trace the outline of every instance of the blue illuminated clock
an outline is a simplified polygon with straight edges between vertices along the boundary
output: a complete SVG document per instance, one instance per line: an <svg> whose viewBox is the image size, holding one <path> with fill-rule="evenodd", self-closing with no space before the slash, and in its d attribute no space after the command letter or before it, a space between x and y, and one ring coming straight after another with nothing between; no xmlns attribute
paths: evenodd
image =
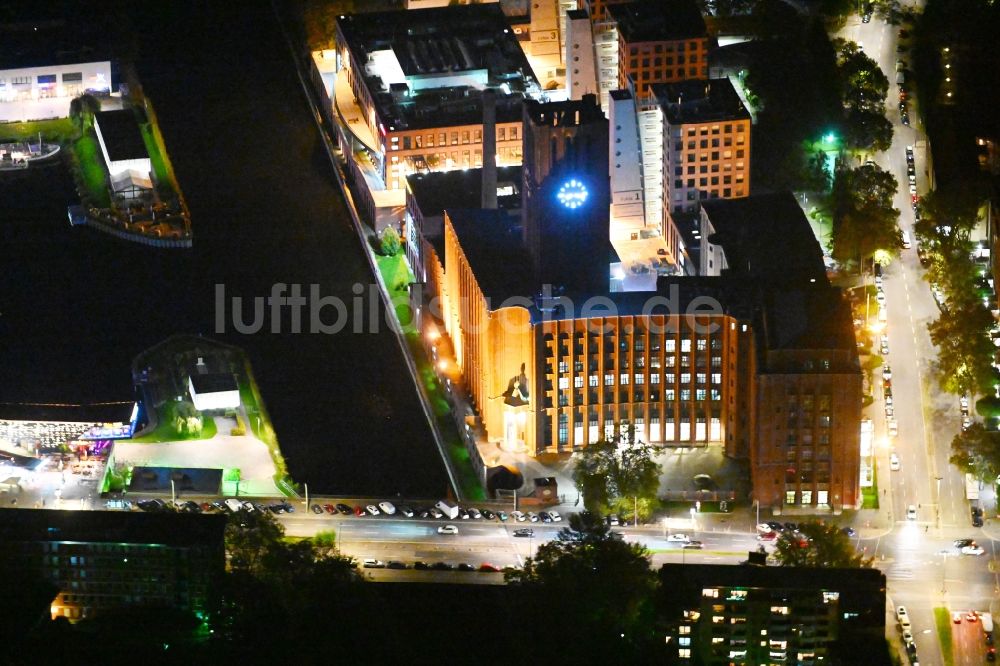
<svg viewBox="0 0 1000 666"><path fill-rule="evenodd" d="M582 182L575 179L570 179L561 186L557 194L557 198L562 205L570 209L577 209L585 203L588 197L588 191Z"/></svg>

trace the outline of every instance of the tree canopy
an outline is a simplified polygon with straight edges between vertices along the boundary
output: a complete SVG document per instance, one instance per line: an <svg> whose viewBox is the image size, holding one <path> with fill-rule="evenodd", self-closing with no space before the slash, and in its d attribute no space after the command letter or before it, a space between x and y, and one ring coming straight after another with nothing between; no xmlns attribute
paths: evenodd
<svg viewBox="0 0 1000 666"><path fill-rule="evenodd" d="M847 535L838 526L817 521L809 521L799 524L798 532L785 531L779 537L775 545L775 557L782 566L841 568L871 567L872 558L866 558L855 549Z"/></svg>
<svg viewBox="0 0 1000 666"><path fill-rule="evenodd" d="M950 462L956 466L965 473L971 474L981 481L992 483L1000 476L1000 432L986 429L982 423L974 422L964 431L955 436L952 440Z"/></svg>
<svg viewBox="0 0 1000 666"><path fill-rule="evenodd" d="M901 238L897 223L899 211L892 207L892 199L896 192L897 184L894 177L874 164L868 164L852 169L841 169L836 172L829 200L829 207L833 225L832 235L833 257L843 264L862 264L880 250L895 254L901 246Z"/></svg>
<svg viewBox="0 0 1000 666"><path fill-rule="evenodd" d="M634 498L650 501L656 498L662 468L653 458L655 451L651 445L636 440L634 425L615 427L613 435L588 446L579 455L573 474L573 480L583 494L585 506L591 511L601 514L625 501L630 505Z"/></svg>

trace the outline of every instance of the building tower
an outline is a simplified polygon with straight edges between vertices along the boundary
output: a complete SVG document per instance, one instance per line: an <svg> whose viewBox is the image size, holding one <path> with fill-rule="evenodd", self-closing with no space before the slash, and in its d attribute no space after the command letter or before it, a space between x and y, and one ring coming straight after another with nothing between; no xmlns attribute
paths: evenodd
<svg viewBox="0 0 1000 666"><path fill-rule="evenodd" d="M540 281L576 288L606 288L609 233L608 125L595 95L584 95L581 100L549 103L526 101L523 108L524 152L522 194L523 236L534 274Z"/></svg>
<svg viewBox="0 0 1000 666"><path fill-rule="evenodd" d="M597 76L593 35L589 15L583 10L572 10L567 13L566 65L567 87L570 99L579 100L586 94L597 94L599 90Z"/></svg>

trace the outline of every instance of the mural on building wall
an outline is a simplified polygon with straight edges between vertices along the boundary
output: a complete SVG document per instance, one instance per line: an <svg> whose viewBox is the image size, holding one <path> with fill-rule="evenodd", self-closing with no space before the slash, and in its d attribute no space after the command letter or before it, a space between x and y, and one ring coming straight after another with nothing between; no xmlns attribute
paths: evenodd
<svg viewBox="0 0 1000 666"><path fill-rule="evenodd" d="M503 393L505 405L516 407L527 405L529 401L529 396L528 381L525 371L525 365L523 362L520 367L520 374L513 377L509 381L507 390Z"/></svg>

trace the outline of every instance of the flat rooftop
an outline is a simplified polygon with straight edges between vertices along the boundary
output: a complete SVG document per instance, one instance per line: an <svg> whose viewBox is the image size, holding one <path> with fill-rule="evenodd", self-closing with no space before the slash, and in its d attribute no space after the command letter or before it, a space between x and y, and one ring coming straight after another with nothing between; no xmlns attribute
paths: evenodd
<svg viewBox="0 0 1000 666"><path fill-rule="evenodd" d="M803 285L798 287L772 290L768 293L763 311L763 340L768 350L834 350L853 351L853 358L857 359L857 349L850 306L841 290L824 285Z"/></svg>
<svg viewBox="0 0 1000 666"><path fill-rule="evenodd" d="M0 544L20 542L72 542L154 544L173 546L216 545L221 549L226 520L226 516L214 514L189 514L169 512L157 513L106 511L90 511L0 508Z"/></svg>
<svg viewBox="0 0 1000 666"><path fill-rule="evenodd" d="M524 104L525 114L534 125L541 126L580 126L595 123L607 123L607 119L600 106L596 95L586 94L579 100L567 100L555 102L541 102L534 100L526 100Z"/></svg>
<svg viewBox="0 0 1000 666"><path fill-rule="evenodd" d="M707 36L706 23L695 0L641 0L636 2L610 5L607 8L609 14L617 23L619 31L626 42L642 42L665 41L700 38Z"/></svg>
<svg viewBox="0 0 1000 666"><path fill-rule="evenodd" d="M730 272L745 278L772 283L828 283L822 250L801 207L792 193L785 191L736 199L719 199L703 201L701 205L715 230L712 236L702 240L722 247Z"/></svg>
<svg viewBox="0 0 1000 666"><path fill-rule="evenodd" d="M694 80L672 83L661 83L650 86L668 122L673 125L688 123L697 123L717 121L750 119L750 115L728 77L719 79Z"/></svg>
<svg viewBox="0 0 1000 666"><path fill-rule="evenodd" d="M407 176L407 186L423 216L428 217L440 215L445 209L472 209L480 207L482 190L482 168L475 168L423 173ZM497 167L498 208L506 210L520 209L521 204L521 192L522 166L517 166Z"/></svg>
<svg viewBox="0 0 1000 666"><path fill-rule="evenodd" d="M392 130L425 128L480 123L482 116L481 92L486 88L498 88L496 110L498 123L520 121L520 101L524 96L539 93L540 87L527 59L499 5L493 3L416 10L355 14L337 20L338 30L358 66L383 122Z"/></svg>
<svg viewBox="0 0 1000 666"><path fill-rule="evenodd" d="M129 423L135 403L132 399L122 401L85 403L0 403L0 420L19 421L41 423L79 423L83 424L104 423Z"/></svg>
<svg viewBox="0 0 1000 666"><path fill-rule="evenodd" d="M95 122L98 126L110 159L116 161L148 158L149 156L134 113L130 108L110 111L100 111L95 114Z"/></svg>

